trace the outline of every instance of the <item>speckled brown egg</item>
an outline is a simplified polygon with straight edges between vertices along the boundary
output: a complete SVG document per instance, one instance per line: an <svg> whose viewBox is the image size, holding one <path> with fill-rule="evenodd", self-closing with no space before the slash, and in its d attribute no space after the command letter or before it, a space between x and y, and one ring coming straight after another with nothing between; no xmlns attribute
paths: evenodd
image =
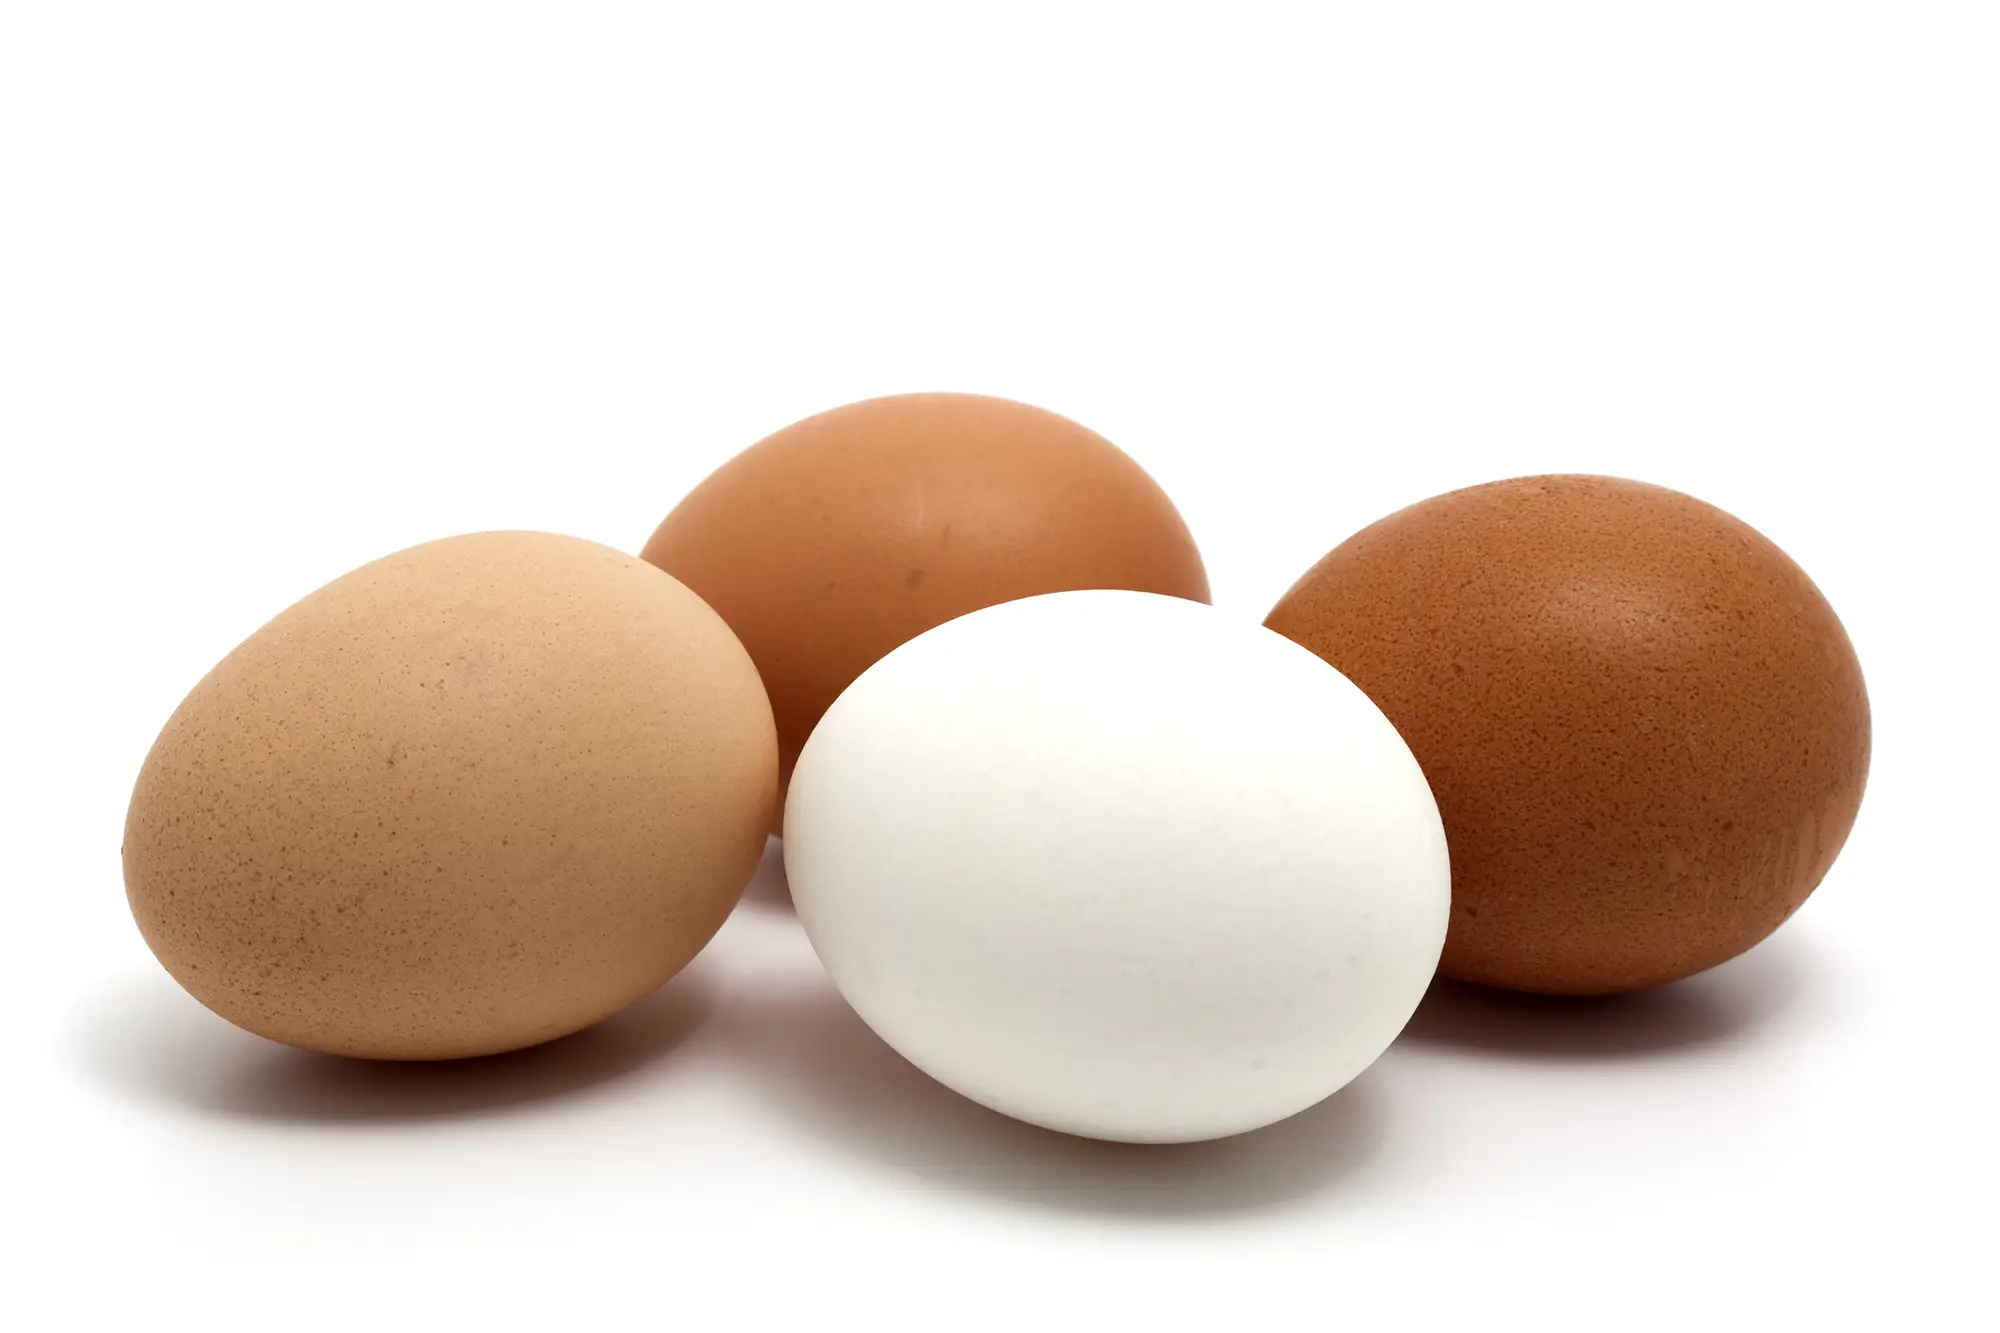
<svg viewBox="0 0 2000 1333"><path fill-rule="evenodd" d="M1205 568L1181 516L1156 483L1114 444L1071 420L1019 402L975 395L928 393L861 401L802 420L757 443L707 478L664 519L643 551L644 558L677 577L714 606L741 638L762 673L776 715L784 774L827 706L868 666L922 631L986 606L1038 594L1080 589L1125 589L1208 601Z"/></svg>
<svg viewBox="0 0 2000 1333"><path fill-rule="evenodd" d="M689 961L724 921L759 857L776 793L776 741L768 703L749 657L719 617L677 581L630 555L577 538L514 531L449 538L393 554L340 578L281 613L219 663L175 711L144 762L128 812L123 853L129 901L144 938L170 973L203 1004L238 1025L283 1043L343 1055L398 1059L469 1057L531 1045L587 1027L652 991Z"/></svg>
<svg viewBox="0 0 2000 1333"><path fill-rule="evenodd" d="M1441 495L1380 520L1330 552L1283 597L1266 624L1319 654L1368 693L1402 732L1428 776L1448 831L1454 903L1441 969L1450 978L1537 993L1620 993L1685 977L1740 954L1775 930L1818 885L1844 843L1861 801L1870 752L1870 714L1861 671L1843 626L1807 575L1759 532L1708 504L1657 486L1597 476L1543 476L1504 481Z"/></svg>

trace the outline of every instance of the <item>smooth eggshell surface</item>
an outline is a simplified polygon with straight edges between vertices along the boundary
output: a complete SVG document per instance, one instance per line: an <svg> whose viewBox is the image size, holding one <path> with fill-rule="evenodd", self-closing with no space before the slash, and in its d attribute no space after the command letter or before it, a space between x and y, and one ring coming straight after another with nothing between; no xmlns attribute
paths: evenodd
<svg viewBox="0 0 2000 1333"><path fill-rule="evenodd" d="M529 1045L586 1027L645 995L686 964L722 923L759 857L775 796L777 746L768 705L750 659L718 616L678 582L634 557L576 538L520 532L462 536L408 549L347 574L281 613L215 667L173 714L143 765L129 809L123 854L130 904L146 940L172 975L205 1005L244 1028L290 1045L355 1056L420 1059L481 1055Z"/></svg>
<svg viewBox="0 0 2000 1333"><path fill-rule="evenodd" d="M642 554L708 600L742 639L764 678L776 717L785 774L823 711L862 670L916 634L974 609L1025 596L1069 589L1131 589L1207 601L1208 587L1199 553L1172 502L1143 470L1110 442L1070 420L1022 403L976 395L932 393L874 399L835 409L788 426L737 456L698 486L660 524Z"/></svg>
<svg viewBox="0 0 2000 1333"><path fill-rule="evenodd" d="M800 919L841 993L875 1031L913 1063L966 1096L1020 1119L1078 1135L1139 1142L1202 1140L1258 1128L1322 1100L1367 1067L1401 1030L1432 978L1447 923L1449 871L1440 817L1415 759L1378 709L1337 672L1278 635L1189 601L1132 592L1080 591L1017 600L956 619L903 645L865 672L829 710L798 761L785 820L785 861Z"/></svg>
<svg viewBox="0 0 2000 1333"><path fill-rule="evenodd" d="M1385 710L1420 759L1442 810L1453 861L1453 919L1441 969L1450 977L1531 992L1604 994L1664 983L1716 965L1761 941L1803 903L1839 853L1859 808L1870 754L1870 714L1861 671L1845 631L1812 581L1768 539L1725 512L1675 491L1605 476L1543 476L1504 481L1442 495L1386 517L1345 542L1304 575L1266 621L1341 670Z"/></svg>

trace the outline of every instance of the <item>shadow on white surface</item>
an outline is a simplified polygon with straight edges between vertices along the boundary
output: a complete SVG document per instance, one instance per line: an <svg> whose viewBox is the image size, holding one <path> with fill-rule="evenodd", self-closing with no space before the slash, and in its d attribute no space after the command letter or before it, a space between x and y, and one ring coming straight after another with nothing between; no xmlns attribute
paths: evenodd
<svg viewBox="0 0 2000 1333"><path fill-rule="evenodd" d="M519 1051L487 1057L442 1062L386 1062L351 1059L296 1050L238 1030L185 994L164 974L127 978L87 999L71 1016L71 1051L86 1077L127 1099L195 1111L273 1121L333 1125L479 1115L583 1093L624 1076L672 1052L701 1028L714 1006L715 988L699 973L691 970L632 1007L580 1033Z"/></svg>
<svg viewBox="0 0 2000 1333"><path fill-rule="evenodd" d="M795 914L784 866L781 840L768 837L762 857L742 895L742 904L745 909L789 916Z"/></svg>
<svg viewBox="0 0 2000 1333"><path fill-rule="evenodd" d="M1558 997L1522 994L1437 979L1398 1041L1499 1058L1573 1060L1648 1056L1717 1045L1745 1038L1814 990L1814 969L1808 953L1796 940L1780 934L1724 965L1685 980L1648 990L1608 997Z"/></svg>
<svg viewBox="0 0 2000 1333"><path fill-rule="evenodd" d="M723 1024L730 1046L749 1068L759 1089L802 1129L875 1169L887 1166L937 1186L1030 1205L1114 1216L1167 1219L1247 1212L1294 1203L1335 1187L1373 1158L1386 1126L1378 1094L1365 1076L1325 1102L1263 1131L1218 1141L1177 1145L1121 1145L1068 1136L1011 1120L954 1093L916 1069L872 1033L824 979L733 989Z"/></svg>

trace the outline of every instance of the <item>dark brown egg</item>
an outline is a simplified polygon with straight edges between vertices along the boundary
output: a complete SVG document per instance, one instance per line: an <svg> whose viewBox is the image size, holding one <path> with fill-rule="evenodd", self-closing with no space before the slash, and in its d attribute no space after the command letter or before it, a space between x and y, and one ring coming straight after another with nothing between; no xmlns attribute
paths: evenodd
<svg viewBox="0 0 2000 1333"><path fill-rule="evenodd" d="M1533 992L1587 994L1627 991L1684 977L1734 957L1772 933L1818 885L1844 843L1861 801L1870 752L1870 714L1859 663L1839 620L1807 575L1763 535L1718 509L1672 490L1603 476L1544 476L1497 482L1436 497L1380 520L1339 546L1297 581L1265 623L1317 653L1367 692L1402 732L1427 774L1448 831L1454 904L1441 970L1450 978Z"/></svg>
<svg viewBox="0 0 2000 1333"><path fill-rule="evenodd" d="M680 580L719 612L746 646L762 675L777 721L785 776L824 709L863 671L902 642L959 615L1016 598L1067 590L1120 588L1208 601L1205 570L1187 528L1167 496L1135 462L1104 438L1066 418L1017 402L975 395L933 393L880 398L844 406L793 424L744 451L704 481L666 517L643 550L643 557Z"/></svg>

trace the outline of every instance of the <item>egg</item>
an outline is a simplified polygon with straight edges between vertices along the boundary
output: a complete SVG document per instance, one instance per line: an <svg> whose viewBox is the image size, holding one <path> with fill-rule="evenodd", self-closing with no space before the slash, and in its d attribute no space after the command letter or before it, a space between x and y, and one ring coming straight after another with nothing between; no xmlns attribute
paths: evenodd
<svg viewBox="0 0 2000 1333"><path fill-rule="evenodd" d="M1367 1068L1406 1023L1434 973L1448 918L1449 868L1440 816L1415 758L1377 707L1337 672L1279 635L1190 601L1130 591L1073 591L1023 599L974 612L915 637L863 672L829 709L798 759L784 822L784 860L801 923L843 997L892 1048L958 1093L1013 1117L1075 1135L1134 1142L1198 1141L1255 1129L1316 1104Z"/></svg>
<svg viewBox="0 0 2000 1333"><path fill-rule="evenodd" d="M1728 513L1670 489L1602 476L1540 476L1503 481L1438 496L1380 520L1340 545L1304 575L1271 612L1266 624L1335 665L1380 705L1419 758L1441 808L1453 861L1453 916L1441 968L1451 978L1529 992L1599 995L1647 987L1695 974L1750 949L1784 922L1819 884L1843 846L1862 799L1870 752L1870 711L1859 663L1840 621L1808 576L1772 542Z"/></svg>
<svg viewBox="0 0 2000 1333"><path fill-rule="evenodd" d="M914 635L974 609L1034 594L1088 588L1129 589L1208 601L1208 586L1201 558L1176 508L1149 475L1110 442L1071 420L1023 403L976 395L931 393L880 398L844 406L793 424L746 450L701 483L659 525L642 554L709 601L741 638L765 679L777 721L784 774L827 706L868 666Z"/></svg>
<svg viewBox="0 0 2000 1333"><path fill-rule="evenodd" d="M694 956L724 920L759 858L776 793L776 739L768 703L749 657L719 617L678 582L632 556L572 537L514 531L456 537L401 551L335 580L278 615L220 662L176 709L146 758L130 802L122 851L130 906L144 938L167 970L197 999L230 1022L284 1044L344 1055L406 1060L477 1056L539 1043L591 1025L660 986Z"/></svg>

